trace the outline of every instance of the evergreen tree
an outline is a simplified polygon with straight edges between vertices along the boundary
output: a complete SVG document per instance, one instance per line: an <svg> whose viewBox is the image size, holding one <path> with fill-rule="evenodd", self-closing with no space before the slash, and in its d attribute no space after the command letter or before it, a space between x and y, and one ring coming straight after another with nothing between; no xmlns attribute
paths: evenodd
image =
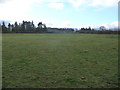
<svg viewBox="0 0 120 90"><path fill-rule="evenodd" d="M33 20L32 22L32 26L34 29L35 26Z"/></svg>
<svg viewBox="0 0 120 90"><path fill-rule="evenodd" d="M14 25L15 26L14 29L15 32L19 31L18 30L18 25L16 21Z"/></svg>
<svg viewBox="0 0 120 90"><path fill-rule="evenodd" d="M24 32L25 30L25 22L24 19L21 25L21 31Z"/></svg>
<svg viewBox="0 0 120 90"><path fill-rule="evenodd" d="M11 24L9 22L8 27L8 31L12 31L10 30L11 28Z"/></svg>
<svg viewBox="0 0 120 90"><path fill-rule="evenodd" d="M36 31L35 30L35 26L33 20L32 22L32 32Z"/></svg>
<svg viewBox="0 0 120 90"><path fill-rule="evenodd" d="M7 27L5 26L5 22L3 20L2 25L2 30L3 32L7 32Z"/></svg>
<svg viewBox="0 0 120 90"><path fill-rule="evenodd" d="M11 26L12 28L12 32L15 32L13 23Z"/></svg>

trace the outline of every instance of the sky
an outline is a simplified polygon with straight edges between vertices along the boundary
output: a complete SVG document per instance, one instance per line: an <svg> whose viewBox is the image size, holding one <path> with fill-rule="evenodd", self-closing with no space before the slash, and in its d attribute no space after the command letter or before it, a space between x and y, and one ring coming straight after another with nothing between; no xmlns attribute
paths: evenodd
<svg viewBox="0 0 120 90"><path fill-rule="evenodd" d="M8 22L13 23L16 21L21 24L23 20L27 21L31 21L33 20L35 25L37 26L38 23L42 21L42 23L45 23L47 27L69 28L74 28L89 27L89 26L93 28L101 26L105 26L106 28L117 27L118 25L118 4L119 0L0 0L0 21L4 21L3 20Z"/></svg>

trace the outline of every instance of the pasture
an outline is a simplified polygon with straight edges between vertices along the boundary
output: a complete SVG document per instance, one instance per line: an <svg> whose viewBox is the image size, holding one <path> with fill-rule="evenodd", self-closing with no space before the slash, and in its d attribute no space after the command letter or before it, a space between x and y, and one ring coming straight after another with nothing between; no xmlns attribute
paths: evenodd
<svg viewBox="0 0 120 90"><path fill-rule="evenodd" d="M75 34L3 34L2 37L2 74L3 72L2 82L3 88L114 88L118 87L118 35L108 34Z"/></svg>

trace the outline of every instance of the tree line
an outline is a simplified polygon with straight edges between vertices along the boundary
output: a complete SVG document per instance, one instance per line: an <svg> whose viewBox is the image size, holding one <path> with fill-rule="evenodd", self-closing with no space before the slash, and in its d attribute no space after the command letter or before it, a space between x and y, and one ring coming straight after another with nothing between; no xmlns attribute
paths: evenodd
<svg viewBox="0 0 120 90"><path fill-rule="evenodd" d="M8 26L6 26L4 20L1 25L2 29L2 33L88 33L103 34L120 34L120 30L112 31L114 30L105 30L107 29L103 26L101 26L100 25L99 30L96 30L90 27L86 28L82 27L84 28L80 28L80 29L75 31L73 28L56 28L46 27L46 25L41 22L38 23L36 28L36 26L35 26L33 21L29 22L31 21L24 21L23 19L22 23L14 22L16 23L12 24L8 23Z"/></svg>
<svg viewBox="0 0 120 90"><path fill-rule="evenodd" d="M37 27L35 26L33 20L32 22L28 21L24 21L23 19L22 23L19 23L19 24L16 22L13 24L8 23L8 24L7 28L4 21L3 21L1 26L2 28L2 32L5 33L21 33L19 32L23 33L27 33L32 32L30 33L35 32L46 32L47 30L47 29L46 25L41 22L39 22Z"/></svg>

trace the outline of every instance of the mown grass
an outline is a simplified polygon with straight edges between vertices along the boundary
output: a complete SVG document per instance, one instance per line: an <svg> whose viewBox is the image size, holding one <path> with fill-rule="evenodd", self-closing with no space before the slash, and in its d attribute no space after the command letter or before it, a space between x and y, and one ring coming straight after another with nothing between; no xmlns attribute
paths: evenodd
<svg viewBox="0 0 120 90"><path fill-rule="evenodd" d="M2 55L3 71L3 88L114 88L118 87L118 36L116 35L109 35L101 34L103 35L91 34L3 34L2 36L3 40L2 45L2 51L3 57Z"/></svg>

